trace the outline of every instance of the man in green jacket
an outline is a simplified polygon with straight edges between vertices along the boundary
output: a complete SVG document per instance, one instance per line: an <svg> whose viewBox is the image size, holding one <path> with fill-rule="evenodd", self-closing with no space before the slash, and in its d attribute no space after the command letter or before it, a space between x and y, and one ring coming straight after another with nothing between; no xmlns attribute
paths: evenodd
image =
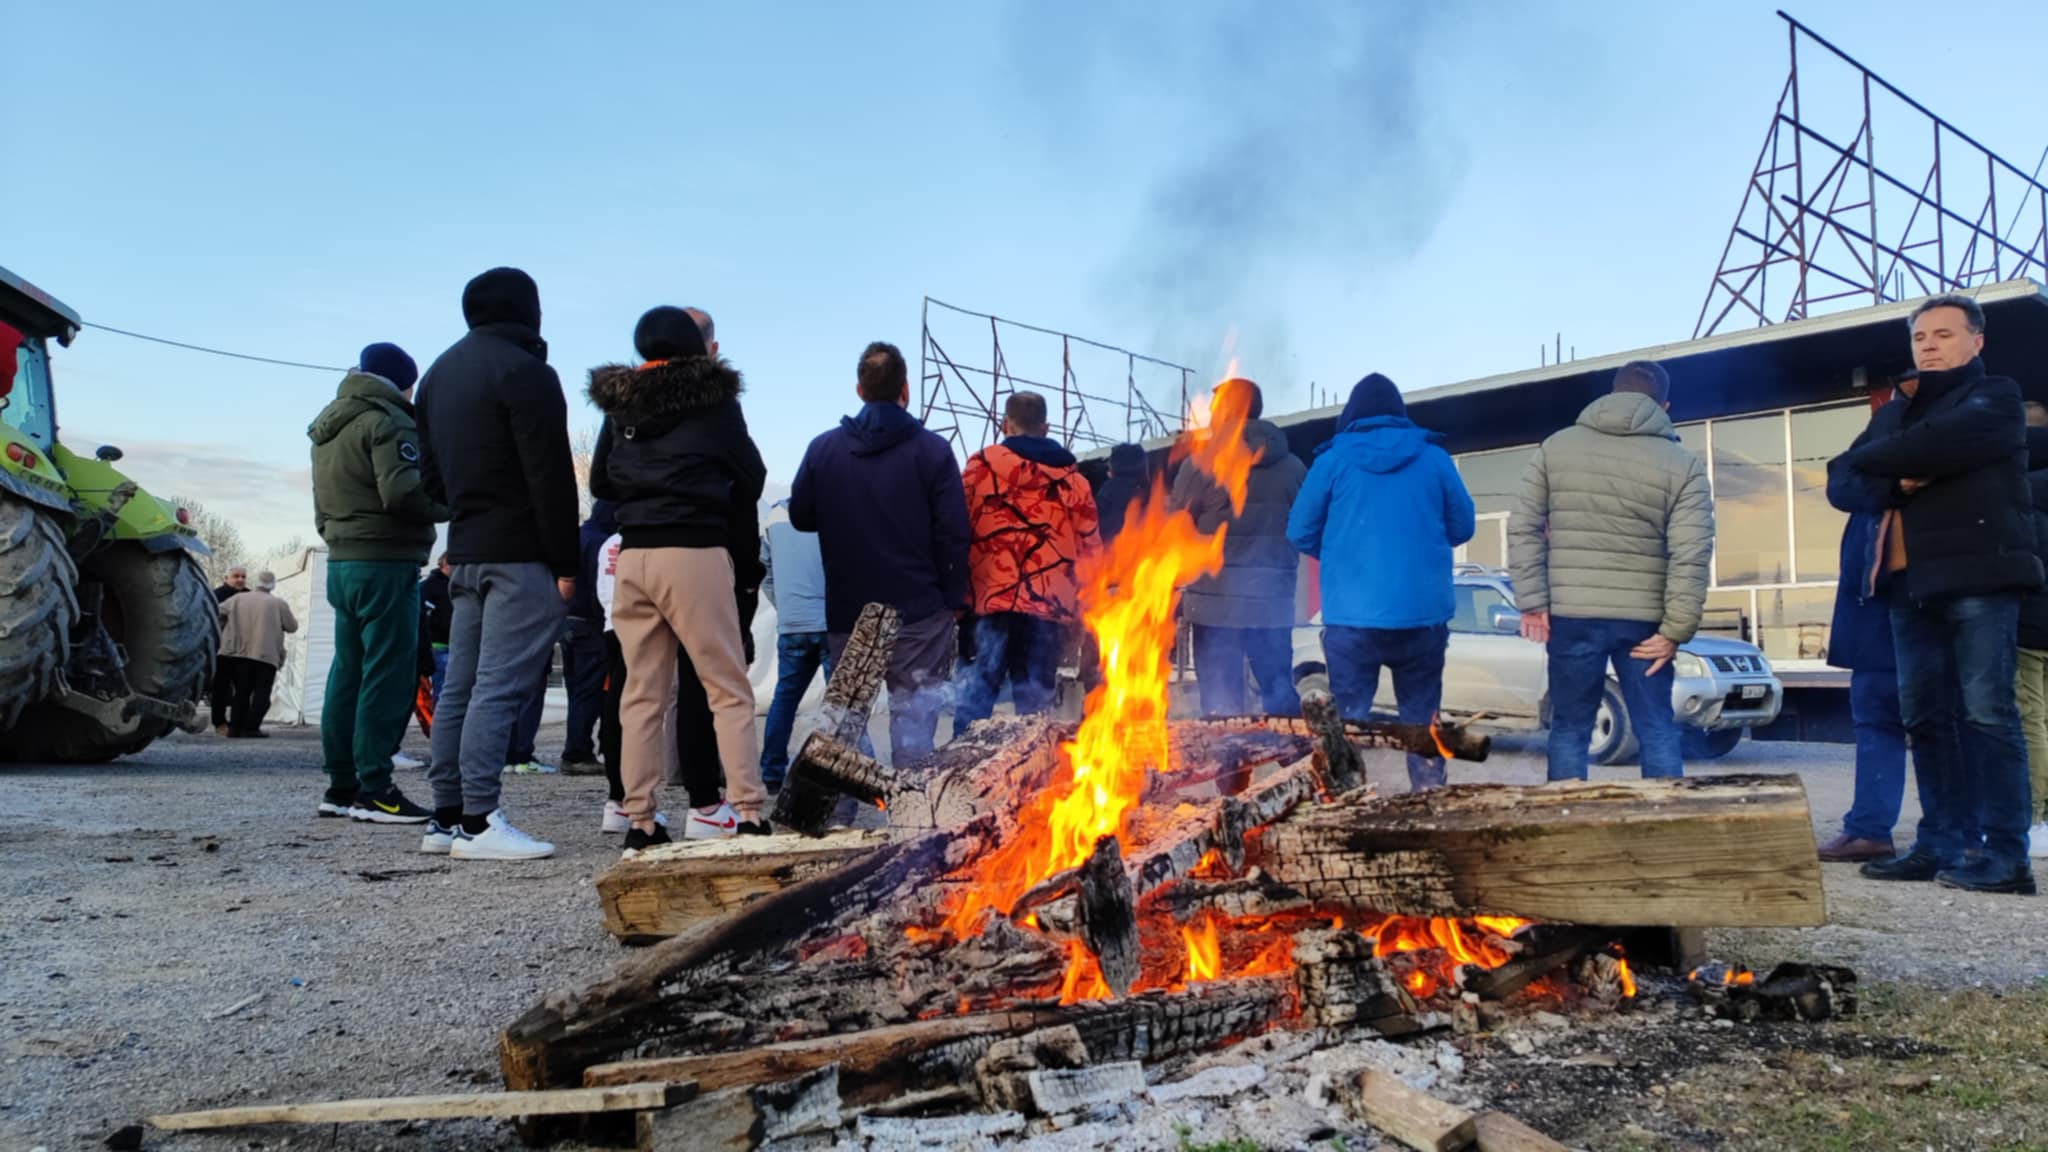
<svg viewBox="0 0 2048 1152"><path fill-rule="evenodd" d="M1683 775L1680 736L1672 708L1673 663L1679 646L1692 638L1702 619L1714 534L1712 497L1703 463L1680 445L1669 417L1670 378L1659 364L1637 360L1617 369L1612 393L1590 404L1571 426L1546 439L1530 461L1508 529L1511 566L1526 638L1547 644L1551 721L1548 752L1549 780L1585 779L1590 744L1610 661L1639 744L1644 777Z"/></svg>
<svg viewBox="0 0 2048 1152"><path fill-rule="evenodd" d="M427 495L419 470L420 440L410 399L418 375L414 360L395 344L377 343L364 348L357 367L343 378L336 397L310 426L316 529L329 548L326 595L335 617L335 640L322 715L323 754L330 783L317 809L320 816L390 824L424 824L433 813L405 798L392 781L392 751L402 737L415 691L420 604L416 581L435 539L435 523L448 519L446 510Z"/></svg>

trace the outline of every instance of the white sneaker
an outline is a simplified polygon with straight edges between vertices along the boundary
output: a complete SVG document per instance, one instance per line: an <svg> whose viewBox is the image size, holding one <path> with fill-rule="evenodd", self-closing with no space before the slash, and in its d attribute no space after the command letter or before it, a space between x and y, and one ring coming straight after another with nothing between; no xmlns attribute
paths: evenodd
<svg viewBox="0 0 2048 1152"><path fill-rule="evenodd" d="M473 835L461 830L456 831L450 853L452 859L506 861L540 859L552 856L555 850L553 844L534 839L512 825L500 809L489 814L486 831Z"/></svg>
<svg viewBox="0 0 2048 1152"><path fill-rule="evenodd" d="M692 809L685 826L684 840L706 840L730 838L737 833L739 822L737 812L728 804L722 803L716 808L708 811Z"/></svg>
<svg viewBox="0 0 2048 1152"><path fill-rule="evenodd" d="M558 774L558 767L534 760L520 763L505 765L504 772L516 774Z"/></svg>
<svg viewBox="0 0 2048 1152"><path fill-rule="evenodd" d="M426 767L424 762L401 751L394 754L392 758L392 767L397 770L414 770Z"/></svg>
<svg viewBox="0 0 2048 1152"><path fill-rule="evenodd" d="M631 827L631 823L620 805L607 799L604 806L601 832L608 834L623 834ZM655 819L657 825L664 828L669 827L669 820L665 813L657 813Z"/></svg>
<svg viewBox="0 0 2048 1152"><path fill-rule="evenodd" d="M2029 857L2036 859L2048 859L2048 820L2034 824L2030 831L2030 840Z"/></svg>
<svg viewBox="0 0 2048 1152"><path fill-rule="evenodd" d="M450 855L460 822L451 827L445 827L436 821L430 820L423 835L419 852L431 855Z"/></svg>

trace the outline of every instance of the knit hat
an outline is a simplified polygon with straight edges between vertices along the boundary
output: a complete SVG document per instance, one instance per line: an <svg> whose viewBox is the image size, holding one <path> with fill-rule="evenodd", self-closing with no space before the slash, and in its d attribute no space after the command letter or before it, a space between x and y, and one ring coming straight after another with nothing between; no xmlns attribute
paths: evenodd
<svg viewBox="0 0 2048 1152"><path fill-rule="evenodd" d="M413 387L419 378L415 361L400 347L392 343L381 342L368 345L360 352L357 370L387 379L401 392Z"/></svg>
<svg viewBox="0 0 2048 1152"><path fill-rule="evenodd" d="M702 333L693 317L681 307L659 306L643 314L635 328L634 343L637 354L645 361L661 361L708 355Z"/></svg>
<svg viewBox="0 0 2048 1152"><path fill-rule="evenodd" d="M1385 376L1375 372L1367 375L1354 386L1336 425L1336 430L1340 433L1357 421L1379 416L1407 417L1407 411L1404 400L1395 384Z"/></svg>
<svg viewBox="0 0 2048 1152"><path fill-rule="evenodd" d="M509 322L522 324L538 332L541 324L541 310L537 286L529 274L516 268L500 267L481 273L466 285L462 297L462 306L466 324L472 329L494 323Z"/></svg>
<svg viewBox="0 0 2048 1152"><path fill-rule="evenodd" d="M1111 475L1144 477L1147 471L1147 457L1142 446L1134 443L1124 443L1112 447L1109 457L1109 467Z"/></svg>

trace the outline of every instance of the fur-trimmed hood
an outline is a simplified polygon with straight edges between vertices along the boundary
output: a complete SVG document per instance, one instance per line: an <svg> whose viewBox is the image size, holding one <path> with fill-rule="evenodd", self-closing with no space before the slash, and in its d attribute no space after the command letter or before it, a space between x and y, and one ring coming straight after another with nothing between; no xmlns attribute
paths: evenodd
<svg viewBox="0 0 2048 1152"><path fill-rule="evenodd" d="M592 369L587 393L591 403L612 419L630 438L638 428L657 433L698 412L738 398L744 388L741 374L722 358L690 357L638 366L609 364Z"/></svg>

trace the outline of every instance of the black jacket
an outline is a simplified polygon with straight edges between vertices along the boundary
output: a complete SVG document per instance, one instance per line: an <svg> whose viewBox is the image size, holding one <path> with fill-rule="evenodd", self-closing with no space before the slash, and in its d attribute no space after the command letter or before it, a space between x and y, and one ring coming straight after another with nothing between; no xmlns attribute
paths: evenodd
<svg viewBox="0 0 2048 1152"><path fill-rule="evenodd" d="M450 509L447 555L453 564L544 562L557 578L574 578L579 568L577 483L569 444L566 403L558 376L545 362L546 347L538 335L538 315L529 323L524 319L497 320L476 326L432 363L420 385L416 419L424 444L421 468L430 498Z"/></svg>
<svg viewBox="0 0 2048 1152"><path fill-rule="evenodd" d="M733 552L738 588L759 587L758 502L765 483L765 466L749 434L739 402L741 376L724 361L706 357L689 357L641 367L609 365L591 370L589 397L606 416L591 464L591 495L615 502L622 548L728 548Z"/></svg>
<svg viewBox="0 0 2048 1152"><path fill-rule="evenodd" d="M449 578L437 566L421 581L420 592L425 624L425 636L430 643L445 646L449 643L450 628L452 621L452 601Z"/></svg>
<svg viewBox="0 0 2048 1152"><path fill-rule="evenodd" d="M1902 514L1907 555L1906 594L1917 601L1961 596L2035 591L2043 584L2043 563L2036 555L2032 501L2026 480L2027 454L2022 396L2015 380L1986 375L1979 359L1958 369L1921 373L1915 396L1886 404L1844 456L1846 467L1893 482L1892 495ZM1931 482L1910 496L1900 491L1896 481L1920 478Z"/></svg>
<svg viewBox="0 0 2048 1152"><path fill-rule="evenodd" d="M2032 516L2036 538L2036 556L2048 570L2048 428L2029 427L2026 432L2029 455L2027 481L2031 498ZM2034 651L2048 651L2048 588L2027 595L2022 601L2019 624L2019 647Z"/></svg>
<svg viewBox="0 0 2048 1152"><path fill-rule="evenodd" d="M1894 488L1890 481L1860 473L1846 466L1846 456L1838 456L1828 462L1827 498L1833 507L1848 514L1840 546L1838 583L1826 655L1829 665L1856 671L1883 672L1897 669L1887 596L1895 580L1884 572L1883 521L1893 504Z"/></svg>

